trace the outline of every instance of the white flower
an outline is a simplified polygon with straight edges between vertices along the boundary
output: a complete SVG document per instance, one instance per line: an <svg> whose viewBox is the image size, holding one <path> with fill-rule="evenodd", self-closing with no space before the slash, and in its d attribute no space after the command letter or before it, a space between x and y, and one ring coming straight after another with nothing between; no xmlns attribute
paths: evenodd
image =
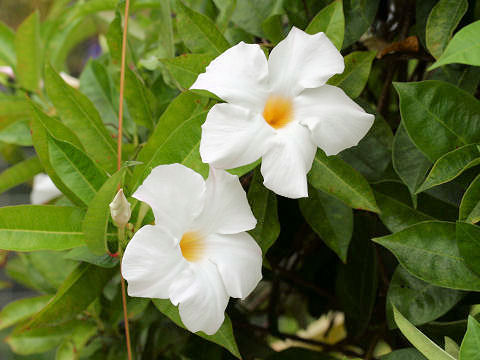
<svg viewBox="0 0 480 360"><path fill-rule="evenodd" d="M40 173L35 176L33 180L33 184L32 189L30 196L30 202L33 204L43 204L48 202L62 195L62 193L55 185L51 179L48 175L44 173Z"/></svg>
<svg viewBox="0 0 480 360"><path fill-rule="evenodd" d="M131 208L130 204L127 200L123 192L123 189L120 189L112 201L109 205L112 218L117 226L125 226L128 222L131 216Z"/></svg>
<svg viewBox="0 0 480 360"><path fill-rule="evenodd" d="M240 43L226 51L211 62L204 73L200 74L191 88L208 90L227 102L215 105L210 111L202 128L200 152L203 161L217 168L227 169L242 166L262 158L261 170L265 186L278 194L293 198L308 196L306 175L310 169L318 146L328 155L334 155L342 150L355 145L364 137L373 123L374 116L366 113L339 88L325 84L333 74L343 73L344 67L343 57L323 32L311 36L293 26L288 36L271 51L268 61L259 45Z"/></svg>
<svg viewBox="0 0 480 360"><path fill-rule="evenodd" d="M132 196L147 203L152 208L155 218L155 225L147 225L138 230L127 246L122 261L122 274L128 282L128 292L130 296L169 299L175 305L179 304L179 312L184 325L192 332L202 331L210 335L216 332L224 321L224 312L230 297L246 298L261 279L262 251L254 240L246 231L255 227L256 221L247 202L246 195L237 177L222 170L211 169L206 181L197 173L182 165L174 164L157 166Z"/></svg>

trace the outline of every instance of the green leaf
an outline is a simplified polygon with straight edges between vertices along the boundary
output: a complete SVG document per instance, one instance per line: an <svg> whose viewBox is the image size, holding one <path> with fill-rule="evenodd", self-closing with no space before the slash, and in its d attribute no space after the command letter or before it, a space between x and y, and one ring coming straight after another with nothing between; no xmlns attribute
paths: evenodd
<svg viewBox="0 0 480 360"><path fill-rule="evenodd" d="M480 347L480 323L470 316L468 318L468 324L467 331L461 345L459 356L459 360L476 360L480 359L480 355L479 351Z"/></svg>
<svg viewBox="0 0 480 360"><path fill-rule="evenodd" d="M85 262L101 267L107 268L111 268L115 267L118 263L118 258L112 256L108 254L104 254L100 256L98 256L92 253L87 246L80 246L69 251L64 257L66 259Z"/></svg>
<svg viewBox="0 0 480 360"><path fill-rule="evenodd" d="M22 161L10 167L3 171L0 175L0 194L7 190L18 185L30 180L38 173L42 172L43 168L37 156L34 156L30 158Z"/></svg>
<svg viewBox="0 0 480 360"><path fill-rule="evenodd" d="M456 359L458 359L459 355L460 348L458 344L453 340L447 336L446 335L444 339L445 345L444 347L446 352Z"/></svg>
<svg viewBox="0 0 480 360"><path fill-rule="evenodd" d="M470 224L461 222L457 222L456 227L456 231L457 243L460 255L462 256L467 266L478 275L480 275L480 264L478 260L480 253L480 227Z"/></svg>
<svg viewBox="0 0 480 360"><path fill-rule="evenodd" d="M428 360L455 360L453 357L444 351L437 345L429 339L420 331L413 325L393 306L394 319L397 325L403 334Z"/></svg>
<svg viewBox="0 0 480 360"><path fill-rule="evenodd" d="M282 18L284 14L283 4L284 0L274 0L273 7L268 16L261 23L261 27L264 34L267 39L271 41L273 45L277 44L285 37L283 28L283 20Z"/></svg>
<svg viewBox="0 0 480 360"><path fill-rule="evenodd" d="M20 97L9 95L2 95L0 92L0 130L4 129L15 122L28 119L30 114L30 107L28 102L25 97Z"/></svg>
<svg viewBox="0 0 480 360"><path fill-rule="evenodd" d="M437 160L424 182L416 191L417 194L433 187L450 181L457 177L466 170L476 165L480 164L480 152L479 145L473 144L464 146L445 154Z"/></svg>
<svg viewBox="0 0 480 360"><path fill-rule="evenodd" d="M181 0L176 1L178 13L177 18L178 23L177 28L180 36L185 44L192 52L201 53L208 53L214 55L218 55L222 53L230 47L230 45L210 18L191 9L185 5Z"/></svg>
<svg viewBox="0 0 480 360"><path fill-rule="evenodd" d="M356 41L367 31L374 19L378 8L379 0L343 0L346 27L345 30L345 35L343 44L343 48L346 48Z"/></svg>
<svg viewBox="0 0 480 360"><path fill-rule="evenodd" d="M447 46L441 57L428 69L430 71L441 66L452 63L460 63L469 65L480 66L480 39L478 35L480 31L480 20L478 20L464 27L457 32Z"/></svg>
<svg viewBox="0 0 480 360"><path fill-rule="evenodd" d="M15 53L14 40L15 36L13 31L6 25L0 21L0 62L3 62L14 69L16 64L16 57Z"/></svg>
<svg viewBox="0 0 480 360"><path fill-rule="evenodd" d="M426 360L426 358L417 350L413 348L404 348L406 349L395 350L388 354L380 357L380 360Z"/></svg>
<svg viewBox="0 0 480 360"><path fill-rule="evenodd" d="M240 359L241 358L233 333L232 325L229 317L225 314L225 321L217 332L213 335L207 335L202 332L194 333L197 335L207 340L215 343L227 349L232 354L236 357ZM168 299L154 299L153 302L160 312L161 312L176 324L180 327L185 328L181 320L177 307L173 306Z"/></svg>
<svg viewBox="0 0 480 360"><path fill-rule="evenodd" d="M480 291L480 279L466 265L458 250L456 243L455 223L436 221L426 221L407 228L394 234L374 239L373 240L393 252L402 266L415 276L427 282L435 285L454 289Z"/></svg>
<svg viewBox="0 0 480 360"><path fill-rule="evenodd" d="M48 140L48 147L50 162L57 175L61 178L64 184L87 206L93 198L96 193L107 179L105 172L96 166L95 162L91 159L83 152L72 144L49 137Z"/></svg>
<svg viewBox="0 0 480 360"><path fill-rule="evenodd" d="M37 90L39 85L40 79L41 65L42 61L39 16L38 12L34 12L24 20L17 30L14 41L17 60L16 71L19 82L21 86L28 90L33 91Z"/></svg>
<svg viewBox="0 0 480 360"><path fill-rule="evenodd" d="M315 34L319 32L324 32L333 44L340 50L342 47L344 37L345 25L345 21L343 11L343 5L341 0L336 0L324 8L314 17L305 30L309 34Z"/></svg>
<svg viewBox="0 0 480 360"><path fill-rule="evenodd" d="M4 329L16 324L29 318L44 307L52 297L51 295L42 295L42 296L27 298L14 301L5 306L0 313L0 329Z"/></svg>
<svg viewBox="0 0 480 360"><path fill-rule="evenodd" d="M85 237L86 244L91 252L96 255L103 255L107 250L107 229L110 216L110 210L109 206L116 194L124 176L126 168L122 168L108 179L99 190L91 201L83 222L83 230Z"/></svg>
<svg viewBox="0 0 480 360"><path fill-rule="evenodd" d="M110 135L103 124L98 112L88 98L77 90L67 85L51 66L47 65L45 69L45 86L49 97L55 106L62 120L78 137L88 154L104 169L109 172L113 172L116 167L116 150L114 144Z"/></svg>
<svg viewBox="0 0 480 360"><path fill-rule="evenodd" d="M39 311L25 327L31 329L39 327L54 326L65 322L72 319L78 314L87 308L101 293L105 285L111 278L115 269L110 269L100 268L90 264L81 263L70 273L53 298L40 312Z"/></svg>
<svg viewBox="0 0 480 360"><path fill-rule="evenodd" d="M480 221L480 175L478 175L472 182L465 192L460 205L459 220L465 221L471 223L476 223Z"/></svg>
<svg viewBox="0 0 480 360"><path fill-rule="evenodd" d="M275 12L275 8L282 4L277 0L264 0L260 1L252 0L237 0L235 9L232 16L232 22L247 32L258 37L265 37L264 28L264 21L270 17Z"/></svg>
<svg viewBox="0 0 480 360"><path fill-rule="evenodd" d="M480 141L480 102L471 95L453 85L437 81L424 81L416 83L393 83L400 97L400 109L403 123L410 137L418 148L433 162L446 153L459 147Z"/></svg>
<svg viewBox="0 0 480 360"><path fill-rule="evenodd" d="M172 15L170 1L161 1L157 3L159 4L157 16L161 20L156 23L156 29L158 36L158 40L160 44L164 50L166 57L173 58L175 55L174 37L172 19Z"/></svg>
<svg viewBox="0 0 480 360"><path fill-rule="evenodd" d="M440 0L433 8L428 18L426 28L426 45L431 54L437 59L440 57L458 24L467 10L468 6L468 0Z"/></svg>
<svg viewBox="0 0 480 360"><path fill-rule="evenodd" d="M275 194L263 186L263 180L258 168L254 173L248 192L248 200L253 213L257 220L257 224L255 228L249 232L257 242L262 250L263 257L267 251L277 239L280 233L280 225L278 217L277 204L277 199Z"/></svg>
<svg viewBox="0 0 480 360"><path fill-rule="evenodd" d="M190 87L195 81L200 73L205 72L206 67L214 58L214 56L207 54L183 54L183 55L170 59L163 59L161 60L169 72L171 76L175 79L178 84L180 89L189 89Z"/></svg>
<svg viewBox="0 0 480 360"><path fill-rule="evenodd" d="M32 146L32 139L28 120L21 120L13 123L8 126L0 131L0 142L2 142L22 146Z"/></svg>
<svg viewBox="0 0 480 360"><path fill-rule="evenodd" d="M8 250L21 251L52 250L64 250L83 245L84 241L80 226L84 213L81 209L70 207L66 207L35 205L20 205L16 206L8 206L0 208L0 249Z"/></svg>
<svg viewBox="0 0 480 360"><path fill-rule="evenodd" d="M453 84L457 86L461 89L466 91L473 95L474 95L477 88L480 82L480 67L476 67L467 65L451 64L440 67L440 68L435 71L429 74L429 80L436 80L445 81Z"/></svg>
<svg viewBox="0 0 480 360"><path fill-rule="evenodd" d="M413 276L400 266L398 266L393 275L388 289L386 305L387 309L387 317L389 320L390 326L394 324L392 305L396 307L413 325L421 325L437 319L446 313L458 303L463 298L463 293L457 290L448 289L435 286L425 282Z"/></svg>
<svg viewBox="0 0 480 360"><path fill-rule="evenodd" d="M368 183L365 178L337 156L332 156L328 157L319 149L314 160L312 168L308 176L310 184L316 188L334 196L346 203L349 206L353 208L371 211L375 212L379 212L373 193Z"/></svg>
<svg viewBox="0 0 480 360"><path fill-rule="evenodd" d="M84 348L90 338L96 334L98 330L96 324L84 322L82 326L78 326L73 329L72 333L68 335L68 336L59 347L57 350L55 360L69 360L76 359L79 357L78 353Z"/></svg>
<svg viewBox="0 0 480 360"><path fill-rule="evenodd" d="M324 241L327 246L335 252L344 263L346 263L348 250L353 231L353 213L351 209L338 199L319 190L309 189L309 197L299 200L300 209L305 219L318 236Z"/></svg>

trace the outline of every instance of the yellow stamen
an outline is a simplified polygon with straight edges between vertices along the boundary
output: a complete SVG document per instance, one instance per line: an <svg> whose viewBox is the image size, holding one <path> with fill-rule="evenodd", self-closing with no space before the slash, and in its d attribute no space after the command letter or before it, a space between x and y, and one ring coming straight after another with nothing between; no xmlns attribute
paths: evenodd
<svg viewBox="0 0 480 360"><path fill-rule="evenodd" d="M184 233L180 242L180 246L183 257L188 261L193 262L198 261L202 257L204 250L204 245L202 237L196 232L188 232Z"/></svg>
<svg viewBox="0 0 480 360"><path fill-rule="evenodd" d="M268 98L264 108L263 115L266 122L271 126L276 129L282 128L290 122L293 118L293 110L292 101L288 98L281 96L273 95Z"/></svg>

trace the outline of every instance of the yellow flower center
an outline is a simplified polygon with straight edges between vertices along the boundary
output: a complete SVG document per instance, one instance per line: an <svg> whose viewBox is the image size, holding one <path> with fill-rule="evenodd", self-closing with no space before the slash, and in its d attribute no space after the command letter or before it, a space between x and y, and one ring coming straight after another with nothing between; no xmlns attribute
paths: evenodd
<svg viewBox="0 0 480 360"><path fill-rule="evenodd" d="M288 98L281 96L275 95L271 95L268 99L264 107L263 116L266 122L275 129L279 129L283 127L289 123L293 118L293 108L292 101Z"/></svg>
<svg viewBox="0 0 480 360"><path fill-rule="evenodd" d="M182 254L185 259L190 262L194 262L199 260L202 256L204 252L204 246L203 239L198 233L194 232L187 232L183 234L183 235L181 240L179 244L181 249Z"/></svg>

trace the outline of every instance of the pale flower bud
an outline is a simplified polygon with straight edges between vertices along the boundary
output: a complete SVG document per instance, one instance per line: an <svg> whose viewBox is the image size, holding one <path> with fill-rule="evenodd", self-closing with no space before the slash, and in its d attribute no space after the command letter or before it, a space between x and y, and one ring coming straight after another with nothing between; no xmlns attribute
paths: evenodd
<svg viewBox="0 0 480 360"><path fill-rule="evenodd" d="M112 218L117 226L125 226L128 222L131 216L131 211L130 204L127 200L123 192L123 189L120 189L113 200L109 205Z"/></svg>

